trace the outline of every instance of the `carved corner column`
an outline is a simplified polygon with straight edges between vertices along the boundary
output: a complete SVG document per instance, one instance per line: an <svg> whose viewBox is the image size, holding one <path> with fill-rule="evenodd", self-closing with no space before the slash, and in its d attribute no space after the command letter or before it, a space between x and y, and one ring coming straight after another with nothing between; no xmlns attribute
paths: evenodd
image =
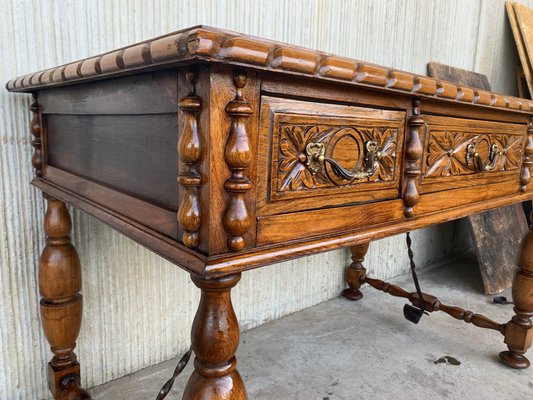
<svg viewBox="0 0 533 400"><path fill-rule="evenodd" d="M191 337L193 349L196 357L194 363L195 370L189 379L183 396L183 400L244 400L248 399L243 381L237 369L237 361L235 355L239 344L240 336L238 321L231 302L231 289L240 281L240 274L214 279L206 279L192 275L192 281L202 290L200 304L193 325Z"/></svg>
<svg viewBox="0 0 533 400"><path fill-rule="evenodd" d="M190 248L194 248L198 246L200 241L199 232L201 221L201 209L199 197L199 189L201 182L201 176L199 170L199 163L202 158L202 142L198 127L198 113L200 109L200 101L195 91L196 73L192 70L186 71L186 78L189 85L189 91L188 95L179 100L178 104L180 109L184 112L184 126L178 144L178 153L183 166L178 178L178 182L184 189L184 194L183 199L180 204L177 216L179 225L183 231L182 240L185 245Z"/></svg>
<svg viewBox="0 0 533 400"><path fill-rule="evenodd" d="M366 270L363 265L364 258L367 253L370 242L359 244L360 245L351 246L350 249L352 256L352 263L346 268L346 279L349 286L343 292L343 296L351 300L360 300L363 296L360 290L360 288L366 275Z"/></svg>
<svg viewBox="0 0 533 400"><path fill-rule="evenodd" d="M30 131L32 138L31 145L33 146L34 150L32 158L32 165L35 171L35 174L38 178L42 176L42 157L41 124L40 106L39 106L37 97L36 93L32 93L32 102L30 106L30 110L32 113L32 118L30 122Z"/></svg>
<svg viewBox="0 0 533 400"><path fill-rule="evenodd" d="M224 229L228 235L227 246L232 251L240 251L246 247L244 236L252 224L252 218L246 203L245 195L252 187L252 182L246 174L246 170L252 161L253 157L250 141L246 127L245 122L253 113L253 107L243 98L243 89L247 83L247 76L244 70L236 70L233 79L236 90L235 98L227 104L226 111L231 120L231 125L225 148L225 160L231 172L230 178L225 182L224 187L230 197L223 219Z"/></svg>
<svg viewBox="0 0 533 400"><path fill-rule="evenodd" d="M414 100L413 107L413 114L409 119L408 123L409 129L409 135L407 143L405 156L406 160L406 167L405 171L406 181L403 197L404 207L404 213L406 217L410 218L414 216L414 206L418 203L419 197L419 193L417 187L417 180L421 172L421 159L423 150L419 132L424 124L424 121L420 114L420 100Z"/></svg>
<svg viewBox="0 0 533 400"><path fill-rule="evenodd" d="M520 179L521 186L520 187L520 191L523 192L525 191L530 181L531 177L531 166L533 163L533 120L531 120L528 127L527 133L526 144L524 152L524 157L522 169Z"/></svg>
<svg viewBox="0 0 533 400"><path fill-rule="evenodd" d="M526 235L522 242L518 260L518 269L515 273L513 284L512 293L515 306L514 308L515 314L507 324L505 331L505 337L504 341L509 350L500 353L500 358L502 362L511 367L519 369L527 368L530 366L530 362L524 355L531 346L533 338L533 325L531 319L533 316L533 232L531 229Z"/></svg>
<svg viewBox="0 0 533 400"><path fill-rule="evenodd" d="M48 381L49 387L55 399L60 400L91 399L89 393L80 387L80 367L74 350L81 326L82 315L81 276L80 262L75 248L71 243L69 234L72 226L70 217L66 204L55 198L45 195L47 203L47 209L44 222L44 229L47 237L46 244L41 256L39 264L39 291L42 298L40 302L41 315L44 332L54 354L48 368Z"/></svg>

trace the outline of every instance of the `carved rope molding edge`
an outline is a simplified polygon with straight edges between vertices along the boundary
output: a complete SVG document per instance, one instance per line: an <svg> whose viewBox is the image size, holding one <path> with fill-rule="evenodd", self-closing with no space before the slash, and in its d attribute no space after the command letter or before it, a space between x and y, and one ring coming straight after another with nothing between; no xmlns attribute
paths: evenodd
<svg viewBox="0 0 533 400"><path fill-rule="evenodd" d="M412 93L419 96L440 98L446 100L524 112L533 112L533 101L518 98L475 89L435 79L304 48L214 28L200 26L179 31L97 56L19 77L9 81L6 85L7 90L24 92L44 87L61 85L100 77L124 74L125 72L143 70L155 66L175 63L181 61L194 59L232 63L267 70L303 74L315 78L346 82L356 85L375 87L387 90Z"/></svg>

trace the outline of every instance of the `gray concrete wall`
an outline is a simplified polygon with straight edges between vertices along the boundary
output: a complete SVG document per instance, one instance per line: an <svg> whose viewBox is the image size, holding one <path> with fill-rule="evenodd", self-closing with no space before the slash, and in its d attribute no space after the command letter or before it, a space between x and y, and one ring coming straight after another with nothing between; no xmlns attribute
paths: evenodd
<svg viewBox="0 0 533 400"><path fill-rule="evenodd" d="M428 60L438 61L488 74L494 90L515 94L514 68L517 58L502 1L426 0L289 1L285 0L205 0L173 1L96 0L62 1L0 0L0 83L16 76L92 55L181 28L201 23L261 36L424 74ZM81 361L84 386L97 385L170 358L188 347L190 326L199 297L187 274L140 247L89 216L75 211L74 240L78 246L83 265L85 308L83 328L77 352ZM39 326L36 276L37 254L43 246L42 222L43 202L38 192L28 185L31 178L28 96L8 94L2 86L0 92L0 302L0 399L47 399L44 367L51 354ZM244 330L337 296L343 286L343 270L349 259L348 250L339 250L246 273L235 293L235 305ZM389 278L407 271L408 266L403 237L394 237L374 243L369 253L368 264L371 273L380 278ZM454 248L454 224L448 224L414 233L414 244L419 265L423 266L450 254ZM467 240L461 240L458 247L465 247Z"/></svg>

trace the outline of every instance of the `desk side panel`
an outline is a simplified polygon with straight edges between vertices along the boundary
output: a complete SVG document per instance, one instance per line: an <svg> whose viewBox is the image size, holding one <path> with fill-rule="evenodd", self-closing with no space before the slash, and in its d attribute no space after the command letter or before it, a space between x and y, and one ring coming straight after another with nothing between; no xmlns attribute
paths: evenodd
<svg viewBox="0 0 533 400"><path fill-rule="evenodd" d="M178 86L176 70L167 70L68 87L45 90L37 94L42 111L44 163L44 179L57 186L78 194L102 205L111 211L122 214L175 240L177 236L178 185L177 181L178 167L178 112L177 108Z"/></svg>
<svg viewBox="0 0 533 400"><path fill-rule="evenodd" d="M178 205L177 190L177 114L139 115L60 115L52 114L46 116L44 120L47 134L47 164L66 171L172 210L177 210Z"/></svg>

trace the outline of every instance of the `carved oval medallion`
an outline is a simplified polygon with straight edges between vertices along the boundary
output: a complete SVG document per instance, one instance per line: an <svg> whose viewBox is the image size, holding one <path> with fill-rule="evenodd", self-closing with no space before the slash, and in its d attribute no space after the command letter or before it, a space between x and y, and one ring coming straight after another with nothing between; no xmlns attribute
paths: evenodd
<svg viewBox="0 0 533 400"><path fill-rule="evenodd" d="M344 168L349 171L354 171L362 168L364 153L364 143L362 137L352 128L343 128L333 134L326 150L326 157L334 160ZM346 185L352 183L352 181L341 177L333 171L331 164L326 163L325 169L330 180L337 185Z"/></svg>

